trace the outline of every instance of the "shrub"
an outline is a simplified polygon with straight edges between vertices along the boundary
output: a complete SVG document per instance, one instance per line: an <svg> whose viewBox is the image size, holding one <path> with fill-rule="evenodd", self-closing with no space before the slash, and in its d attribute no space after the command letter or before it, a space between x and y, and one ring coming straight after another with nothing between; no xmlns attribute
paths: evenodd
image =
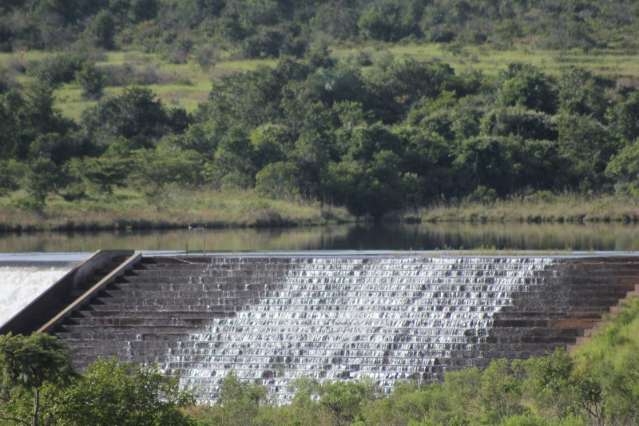
<svg viewBox="0 0 639 426"><path fill-rule="evenodd" d="M103 73L97 68L93 64L85 63L81 69L76 74L76 79L82 88L83 92L83 97L86 99L98 99L102 97L103 93L105 79Z"/></svg>
<svg viewBox="0 0 639 426"><path fill-rule="evenodd" d="M39 61L32 62L28 65L27 74L39 80L55 86L64 83L68 83L74 80L76 75L89 60L88 56L82 53L61 53Z"/></svg>
<svg viewBox="0 0 639 426"><path fill-rule="evenodd" d="M259 193L272 198L293 199L299 197L299 189L297 185L297 181L296 176L298 172L296 165L288 162L276 162L268 165L258 172L256 176L256 189Z"/></svg>

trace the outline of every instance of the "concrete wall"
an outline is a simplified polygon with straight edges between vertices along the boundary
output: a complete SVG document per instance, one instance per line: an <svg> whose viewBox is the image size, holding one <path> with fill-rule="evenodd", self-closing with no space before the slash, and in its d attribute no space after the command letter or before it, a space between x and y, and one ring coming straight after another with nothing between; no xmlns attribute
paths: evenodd
<svg viewBox="0 0 639 426"><path fill-rule="evenodd" d="M29 334L36 331L74 301L78 294L96 275L106 268L112 267L115 259L132 255L134 251L124 250L122 251L99 251L95 253L88 259L73 269L28 305L0 328L0 334L5 334L10 332L14 334Z"/></svg>

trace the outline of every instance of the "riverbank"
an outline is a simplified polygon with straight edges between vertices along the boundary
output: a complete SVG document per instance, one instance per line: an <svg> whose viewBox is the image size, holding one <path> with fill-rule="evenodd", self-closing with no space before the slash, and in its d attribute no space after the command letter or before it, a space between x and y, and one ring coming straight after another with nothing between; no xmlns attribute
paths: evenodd
<svg viewBox="0 0 639 426"><path fill-rule="evenodd" d="M56 231L72 232L93 231L152 230L166 229L274 227L312 226L354 222L354 218L343 208L323 206L318 202L303 202L267 199L251 191L220 192L201 190L190 191L181 189L167 192L160 198L151 200L132 190L120 190L107 197L87 199L70 202L58 197L50 197L43 212L30 211L20 207L20 200L23 194L15 193L0 199L0 232L23 232Z"/></svg>
<svg viewBox="0 0 639 426"><path fill-rule="evenodd" d="M434 206L420 210L414 219L428 223L451 222L474 223L607 223L611 222L620 223L639 223L639 199L611 195L591 196L572 194L555 195L547 194L534 196L514 198L506 200L499 200L492 202L463 202L457 205L446 205Z"/></svg>
<svg viewBox="0 0 639 426"><path fill-rule="evenodd" d="M263 197L253 191L169 190L160 198L151 200L135 191L124 188L107 197L86 199L70 202L56 196L49 197L45 210L39 213L20 207L20 201L25 195L18 192L0 198L0 232L38 232L45 231L78 232L140 230L175 230L193 228L266 228L314 226L354 223L358 220L341 207L322 205L318 202L275 200ZM452 223L469 224L504 223L554 224L617 223L639 223L639 199L609 195L592 197L573 194L553 195L545 194L484 203L466 201L459 204L438 205L388 218L385 223Z"/></svg>

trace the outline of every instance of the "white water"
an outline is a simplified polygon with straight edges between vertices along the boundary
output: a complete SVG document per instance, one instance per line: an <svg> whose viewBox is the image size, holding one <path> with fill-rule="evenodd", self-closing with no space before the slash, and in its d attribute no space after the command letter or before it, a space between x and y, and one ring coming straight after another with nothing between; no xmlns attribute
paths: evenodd
<svg viewBox="0 0 639 426"><path fill-rule="evenodd" d="M256 303L248 303L233 317L212 320L201 332L193 334L170 350L165 370L180 374L182 386L196 389L204 401L216 400L220 381L232 370L243 381L263 381L280 403L292 397L288 387L296 378L309 377L320 381L342 379L371 379L388 392L396 381L417 377L430 377L439 364L469 363L484 356L479 345L490 328L495 314L504 306L512 306L512 292L526 290L544 281L541 274L554 261L550 258L391 258L371 260L340 258L321 258L294 262L281 281L279 289L265 291Z"/></svg>
<svg viewBox="0 0 639 426"><path fill-rule="evenodd" d="M70 270L70 266L0 266L0 324L3 324L9 320L23 308L45 291L52 284Z"/></svg>

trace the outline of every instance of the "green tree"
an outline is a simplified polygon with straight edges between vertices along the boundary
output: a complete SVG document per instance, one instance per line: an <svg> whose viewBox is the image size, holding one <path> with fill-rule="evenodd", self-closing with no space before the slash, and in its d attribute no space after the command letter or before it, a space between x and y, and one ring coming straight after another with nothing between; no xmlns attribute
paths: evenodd
<svg viewBox="0 0 639 426"><path fill-rule="evenodd" d="M502 82L498 94L498 102L504 106L514 106L519 105L529 109L544 112L548 114L554 114L557 109L557 91L553 83L548 76L532 65L524 64L511 64L508 68L502 75Z"/></svg>
<svg viewBox="0 0 639 426"><path fill-rule="evenodd" d="M297 176L299 172L295 164L288 162L280 161L282 162L274 162L269 164L259 171L256 176L256 183L255 187L258 193L277 199L287 199L291 200L299 197L300 193L297 183Z"/></svg>
<svg viewBox="0 0 639 426"><path fill-rule="evenodd" d="M153 367L145 367L121 363L113 359L102 359L91 364L80 378L61 390L55 396L52 414L60 424L72 426L92 425L99 426L121 425L126 426L162 426L167 425L186 426L194 423L180 411L181 408L193 404L194 400L190 393L179 390L177 380L166 376Z"/></svg>
<svg viewBox="0 0 639 426"><path fill-rule="evenodd" d="M68 383L74 376L68 351L58 339L50 335L35 333L30 336L25 336L8 334L0 336L0 372L2 376L2 398L7 404L0 408L0 418L20 424L36 426L45 424L45 417L49 425L49 417L42 411L41 402L41 392L47 384L56 385ZM12 414L12 408L20 407L18 399L32 395L32 412L28 414L19 412ZM21 394L24 390L28 395Z"/></svg>
<svg viewBox="0 0 639 426"><path fill-rule="evenodd" d="M0 161L0 196L6 195L10 191L14 190L18 188L17 173L18 165L15 161L9 160Z"/></svg>
<svg viewBox="0 0 639 426"><path fill-rule="evenodd" d="M94 16L92 27L92 33L95 45L108 50L114 48L115 46L114 38L116 33L116 23L112 14L107 10L103 10Z"/></svg>
<svg viewBox="0 0 639 426"><path fill-rule="evenodd" d="M373 399L375 392L375 388L371 383L365 382L332 382L321 385L320 394L320 405L328 410L331 414L335 425L347 425L351 424L358 419L363 404L368 400Z"/></svg>
<svg viewBox="0 0 639 426"><path fill-rule="evenodd" d="M134 22L139 22L155 18L157 14L159 9L159 5L157 0L133 0L131 3L131 20Z"/></svg>
<svg viewBox="0 0 639 426"><path fill-rule="evenodd" d="M326 175L326 185L334 200L345 205L349 211L357 216L369 214L378 221L387 213L395 210L399 210L407 204L407 187L412 181L411 175L405 175L400 170L400 159L398 155L388 150L383 150L374 154L369 161L345 159L338 163L330 163Z"/></svg>
<svg viewBox="0 0 639 426"><path fill-rule="evenodd" d="M86 99L99 99L102 97L105 83L105 78L103 73L93 64L89 63L85 63L83 67L76 73L76 79L83 91L82 96Z"/></svg>
<svg viewBox="0 0 639 426"><path fill-rule="evenodd" d="M415 21L420 17L414 13L418 11L405 7L412 4L408 2L398 2L385 0L372 3L360 16L357 23L360 31L367 37L378 40L389 41L396 41L415 31Z"/></svg>
<svg viewBox="0 0 639 426"><path fill-rule="evenodd" d="M44 157L39 157L29 162L29 170L27 177L26 189L28 196L25 206L36 211L40 212L44 209L48 195L51 191L55 189L59 182L60 176L60 171L53 161Z"/></svg>
<svg viewBox="0 0 639 426"><path fill-rule="evenodd" d="M232 425L239 425L248 426L257 425L256 419L258 416L261 404L265 401L266 395L266 389L261 386L253 384L241 382L235 373L231 372L224 379L221 384L218 402L216 405L206 410L206 421L202 423L203 426Z"/></svg>
<svg viewBox="0 0 639 426"><path fill-rule="evenodd" d="M633 91L622 102L618 103L612 108L611 119L619 136L623 138L626 142L635 141L639 136L639 91Z"/></svg>
<svg viewBox="0 0 639 426"><path fill-rule="evenodd" d="M250 135L250 139L254 156L256 168L261 169L271 163L286 159L286 153L292 149L293 143L290 132L285 126L268 123L255 129Z"/></svg>
<svg viewBox="0 0 639 426"><path fill-rule="evenodd" d="M155 149L144 149L135 151L132 158L133 166L130 175L138 188L152 201L159 202L167 186L172 183L183 186L196 185L202 182L201 176L203 172L202 160L195 152L182 150L164 141Z"/></svg>
<svg viewBox="0 0 639 426"><path fill-rule="evenodd" d="M561 110L572 114L591 115L600 121L604 120L606 112L609 102L606 96L606 89L612 87L612 82L601 77L593 75L591 72L580 68L572 68L562 73L558 82L558 92L560 108Z"/></svg>
<svg viewBox="0 0 639 426"><path fill-rule="evenodd" d="M458 171L459 184L469 192L480 186L495 189L499 195L508 194L514 188L512 152L512 140L500 137L478 137L463 141L458 154L454 161L454 165Z"/></svg>
<svg viewBox="0 0 639 426"><path fill-rule="evenodd" d="M542 112L527 109L520 106L509 107L492 110L486 113L482 120L482 133L486 135L499 136L518 136L524 139L551 140L556 140L558 136L556 125L552 117Z"/></svg>
<svg viewBox="0 0 639 426"><path fill-rule="evenodd" d="M106 98L100 101L96 106L85 111L82 120L86 132L89 138L94 139L104 138L111 141L115 137L122 137L131 141L133 147L151 147L155 141L165 135L177 130L182 130L182 125L176 127L171 116L162 104L150 90L136 87L125 90L120 96Z"/></svg>
<svg viewBox="0 0 639 426"><path fill-rule="evenodd" d="M218 187L222 186L238 188L248 188L253 186L256 171L252 160L254 156L253 146L251 142L244 131L238 128L233 128L223 136L216 150L214 159L209 170L209 176L214 186Z"/></svg>
<svg viewBox="0 0 639 426"><path fill-rule="evenodd" d="M615 180L619 192L626 192L639 197L639 141L626 146L611 159L606 168L605 172L607 176Z"/></svg>
<svg viewBox="0 0 639 426"><path fill-rule="evenodd" d="M557 119L557 125L559 136L558 140L560 153L570 163L567 172L571 177L571 183L573 187L580 188L584 190L597 188L604 184L606 180L604 172L609 160L619 147L619 140L614 135L610 128L589 116L560 114Z"/></svg>

